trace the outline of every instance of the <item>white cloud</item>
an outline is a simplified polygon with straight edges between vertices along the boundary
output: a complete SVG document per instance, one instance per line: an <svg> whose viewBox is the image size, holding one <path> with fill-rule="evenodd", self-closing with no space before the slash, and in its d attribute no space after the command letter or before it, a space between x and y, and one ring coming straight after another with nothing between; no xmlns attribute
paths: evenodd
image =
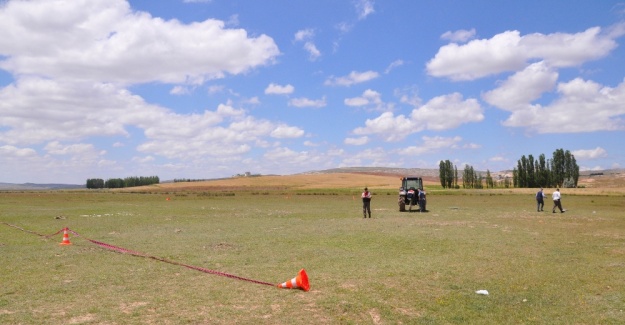
<svg viewBox="0 0 625 325"><path fill-rule="evenodd" d="M505 157L501 156L496 156L489 158L489 161L496 162L506 162L509 160Z"/></svg>
<svg viewBox="0 0 625 325"><path fill-rule="evenodd" d="M37 152L33 149L29 148L20 148L13 146L7 145L3 145L5 146L0 146L0 157L3 157L5 159L17 158L26 157L32 157L37 156Z"/></svg>
<svg viewBox="0 0 625 325"><path fill-rule="evenodd" d="M284 125L278 125L270 134L270 136L276 138L296 138L300 137L304 135L304 131L297 127L295 127Z"/></svg>
<svg viewBox="0 0 625 325"><path fill-rule="evenodd" d="M367 144L369 142L369 138L366 136L362 136L364 137L352 138L346 138L344 141L345 144L349 145L353 145L358 146Z"/></svg>
<svg viewBox="0 0 625 325"><path fill-rule="evenodd" d="M584 149L576 150L575 150L571 152L575 157L578 160L589 160L607 157L608 155L606 150L600 147L596 147L595 149L583 150Z"/></svg>
<svg viewBox="0 0 625 325"><path fill-rule="evenodd" d="M283 147L279 147L268 151L263 155L263 160L265 161L267 166L272 166L275 170L279 170L280 174L291 174L297 172L315 170L326 168L329 168L328 162L331 162L330 158L323 154L317 152L301 151L297 151Z"/></svg>
<svg viewBox="0 0 625 325"><path fill-rule="evenodd" d="M348 106L354 106L358 107L367 105L368 103L369 105L369 100L365 98L361 97L355 97L353 98L347 98L344 100L344 104Z"/></svg>
<svg viewBox="0 0 625 325"><path fill-rule="evenodd" d="M344 100L344 104L348 106L357 107L361 107L366 106L371 109L382 111L392 110L394 104L387 104L382 101L380 93L370 89L366 89L360 97L348 98Z"/></svg>
<svg viewBox="0 0 625 325"><path fill-rule="evenodd" d="M94 80L125 83L159 82L172 83L201 84L206 80L223 77L226 73L237 74L245 72L256 67L272 63L280 51L273 39L265 35L250 38L243 29L226 29L222 21L210 19L185 25L177 20L166 20L155 18L144 12L131 11L128 2L121 0L75 0L69 6L66 0L38 0L33 1L9 1L2 6L0 12L0 52L4 55L0 67L16 75L30 75L79 80Z"/></svg>
<svg viewBox="0 0 625 325"><path fill-rule="evenodd" d="M327 79L324 84L331 86L349 86L360 83L372 80L378 77L380 75L374 71L370 71L362 72L352 71L349 75L342 77L335 77L333 76Z"/></svg>
<svg viewBox="0 0 625 325"><path fill-rule="evenodd" d="M396 159L390 160L389 161L389 157L394 157L394 155L391 156L384 148L377 147L375 148L369 148L357 153L343 158L343 160L339 163L339 167L367 166L383 166L394 167Z"/></svg>
<svg viewBox="0 0 625 325"><path fill-rule="evenodd" d="M381 94L378 92L370 89L366 89L360 97L350 98L344 100L344 103L349 106L363 106L367 105L372 104L378 105L382 103L381 98Z"/></svg>
<svg viewBox="0 0 625 325"><path fill-rule="evenodd" d="M505 71L513 71L523 67L526 61L526 57L519 48L520 35L518 31L508 31L497 35L490 39L474 40L464 45L460 45L453 43L441 47L435 57L428 62L426 66L428 74L437 77L448 77L454 80L470 80Z"/></svg>
<svg viewBox="0 0 625 325"><path fill-rule="evenodd" d="M391 72L394 69L403 65L404 63L404 61L399 59L394 61L385 69L385 74L387 74Z"/></svg>
<svg viewBox="0 0 625 325"><path fill-rule="evenodd" d="M78 155L78 154L82 155L95 152L95 147L91 144L84 144L86 143L78 144L64 145L57 141L52 141L46 145L44 149L50 154L57 155Z"/></svg>
<svg viewBox="0 0 625 325"><path fill-rule="evenodd" d="M305 30L300 30L295 33L294 40L297 42L305 42L303 47L309 54L309 61L315 61L321 56L321 52L317 48L315 44L312 40L315 35L315 31L312 29L303 29Z"/></svg>
<svg viewBox="0 0 625 325"><path fill-rule="evenodd" d="M135 162L142 164L153 162L155 159L154 157L150 156L147 156L143 157L134 157L133 156L132 161Z"/></svg>
<svg viewBox="0 0 625 325"><path fill-rule="evenodd" d="M304 43L304 48L309 54L309 59L310 61L314 61L318 59L321 55L321 52L317 49L316 45L312 42L309 41Z"/></svg>
<svg viewBox="0 0 625 325"><path fill-rule="evenodd" d="M463 124L475 122L480 122L484 119L483 110L478 101L470 98L465 100L460 93L453 93L453 94L435 97L422 106L412 111L410 118L417 125L429 130L446 130L455 128Z"/></svg>
<svg viewBox="0 0 625 325"><path fill-rule="evenodd" d="M314 38L315 33L313 29L302 29L304 30L300 30L295 33L294 38L295 41L305 41Z"/></svg>
<svg viewBox="0 0 625 325"><path fill-rule="evenodd" d="M449 31L448 31L441 35L441 39L448 40L452 42L458 42L463 43L469 40L474 38L476 32L475 28L470 30L458 30L453 32Z"/></svg>
<svg viewBox="0 0 625 325"><path fill-rule="evenodd" d="M509 118L503 122L503 125L513 127L524 127L531 131L541 133L569 133L625 130L625 125L621 117L625 114L625 81L620 84L615 88L607 87L594 82L577 78L567 82L558 84L557 88L558 98L548 105L534 105L531 109L521 110L513 110Z"/></svg>
<svg viewBox="0 0 625 325"><path fill-rule="evenodd" d="M552 90L555 86L558 78L558 73L546 65L544 61L533 64L521 71L516 73L510 77L497 88L484 94L483 98L490 104L506 110L515 111L526 111L531 109L531 102L541 97L544 92Z"/></svg>
<svg viewBox="0 0 625 325"><path fill-rule="evenodd" d="M187 95L191 93L189 87L181 86L176 86L172 88L169 93L173 95Z"/></svg>
<svg viewBox="0 0 625 325"><path fill-rule="evenodd" d="M356 9L358 13L358 18L362 20L363 19L364 19L371 14L375 12L374 5L374 1L370 0L356 0L355 3Z"/></svg>
<svg viewBox="0 0 625 325"><path fill-rule="evenodd" d="M366 135L375 134L388 141L397 141L402 140L411 134L426 130L445 130L455 128L462 124L474 122L479 122L484 119L483 110L479 104L475 99L471 99L463 100L462 95L458 93L436 97L424 105L413 110L409 117L402 115L395 116L392 112L385 112L375 119L367 119L365 122L365 127L360 127L353 130L353 133L357 135Z"/></svg>
<svg viewBox="0 0 625 325"><path fill-rule="evenodd" d="M288 84L284 86L272 83L265 89L264 93L267 94L290 94L294 92L294 87L290 84Z"/></svg>
<svg viewBox="0 0 625 325"><path fill-rule="evenodd" d="M507 31L496 35L489 39L483 39L473 40L463 45L452 43L441 47L435 57L428 62L426 67L429 74L438 77L447 77L453 80L471 80L503 72L520 70L532 60L544 60L551 67L565 67L574 66L606 56L617 46L613 38L620 37L623 33L614 28L617 32L602 34L600 27L593 27L583 32L574 34L556 33L546 35L537 33L521 36L519 31Z"/></svg>
<svg viewBox="0 0 625 325"><path fill-rule="evenodd" d="M452 138L436 136L434 137L423 136L421 143L415 146L411 146L398 150L398 153L402 155L414 156L434 153L442 149L451 149L458 148L458 143L462 142L462 138L458 136Z"/></svg>
<svg viewBox="0 0 625 325"><path fill-rule="evenodd" d="M322 99L314 100L306 98L295 98L290 100L289 102L289 106L302 107L315 107L317 108L324 107L327 105L325 96Z"/></svg>
<svg viewBox="0 0 625 325"><path fill-rule="evenodd" d="M208 87L207 90L209 94L214 94L223 92L225 90L225 86L221 85L212 85Z"/></svg>

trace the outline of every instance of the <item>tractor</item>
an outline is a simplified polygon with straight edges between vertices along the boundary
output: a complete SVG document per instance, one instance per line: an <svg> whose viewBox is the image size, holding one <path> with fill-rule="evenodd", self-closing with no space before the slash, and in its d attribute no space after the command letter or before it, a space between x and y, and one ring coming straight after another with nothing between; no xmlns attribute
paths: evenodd
<svg viewBox="0 0 625 325"><path fill-rule="evenodd" d="M401 177L402 184L399 190L399 197L398 199L399 211L402 212L406 211L406 205L410 205L410 199L408 195L408 192L411 188L415 190L415 195L419 192L417 191L423 190L423 182L421 177L411 176ZM416 207L416 202L417 198L415 196L413 203Z"/></svg>

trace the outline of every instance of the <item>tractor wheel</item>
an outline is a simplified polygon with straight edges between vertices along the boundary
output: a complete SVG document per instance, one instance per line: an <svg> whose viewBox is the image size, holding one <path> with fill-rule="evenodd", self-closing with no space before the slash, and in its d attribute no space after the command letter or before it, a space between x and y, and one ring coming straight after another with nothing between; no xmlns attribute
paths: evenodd
<svg viewBox="0 0 625 325"><path fill-rule="evenodd" d="M400 212L404 212L406 211L405 207L405 203L403 202L399 202L399 210Z"/></svg>

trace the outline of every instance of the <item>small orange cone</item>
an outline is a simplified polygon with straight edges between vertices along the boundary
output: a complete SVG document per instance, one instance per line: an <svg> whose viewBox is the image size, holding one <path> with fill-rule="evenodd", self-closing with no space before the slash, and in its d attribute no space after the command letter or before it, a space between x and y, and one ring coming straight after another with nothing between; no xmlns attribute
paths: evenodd
<svg viewBox="0 0 625 325"><path fill-rule="evenodd" d="M279 288L285 288L294 289L298 288L307 292L310 288L308 277L305 270L301 269L296 277L290 280L278 285Z"/></svg>
<svg viewBox="0 0 625 325"><path fill-rule="evenodd" d="M71 243L69 239L68 230L68 228L64 228L64 233L62 243L61 241L60 245L71 245Z"/></svg>

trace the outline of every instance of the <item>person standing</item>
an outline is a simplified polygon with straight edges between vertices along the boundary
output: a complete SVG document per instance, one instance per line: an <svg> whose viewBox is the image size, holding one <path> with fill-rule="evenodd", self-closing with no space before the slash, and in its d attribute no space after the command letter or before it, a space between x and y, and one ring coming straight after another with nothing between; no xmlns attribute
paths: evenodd
<svg viewBox="0 0 625 325"><path fill-rule="evenodd" d="M371 193L369 192L367 187L365 187L363 192L361 196L362 197L363 207L363 218L366 218L368 213L369 218L371 218L371 210L370 206L371 198Z"/></svg>
<svg viewBox="0 0 625 325"><path fill-rule="evenodd" d="M536 194L537 210L539 212L543 211L544 205L544 201L545 195L543 191L543 190L542 186L539 191Z"/></svg>
<svg viewBox="0 0 625 325"><path fill-rule="evenodd" d="M409 201L409 211L411 211L414 204L417 203L418 197L414 187L410 187L407 193L407 198Z"/></svg>
<svg viewBox="0 0 625 325"><path fill-rule="evenodd" d="M420 209L420 212L426 212L426 193L424 189L421 189L419 192L419 201L418 201Z"/></svg>
<svg viewBox="0 0 625 325"><path fill-rule="evenodd" d="M557 188L555 192L553 192L552 196L554 204L552 211L552 213L556 213L555 211L556 207L559 208L560 212L563 213L566 211L566 210L562 208L561 201L561 195L559 191L559 188Z"/></svg>

